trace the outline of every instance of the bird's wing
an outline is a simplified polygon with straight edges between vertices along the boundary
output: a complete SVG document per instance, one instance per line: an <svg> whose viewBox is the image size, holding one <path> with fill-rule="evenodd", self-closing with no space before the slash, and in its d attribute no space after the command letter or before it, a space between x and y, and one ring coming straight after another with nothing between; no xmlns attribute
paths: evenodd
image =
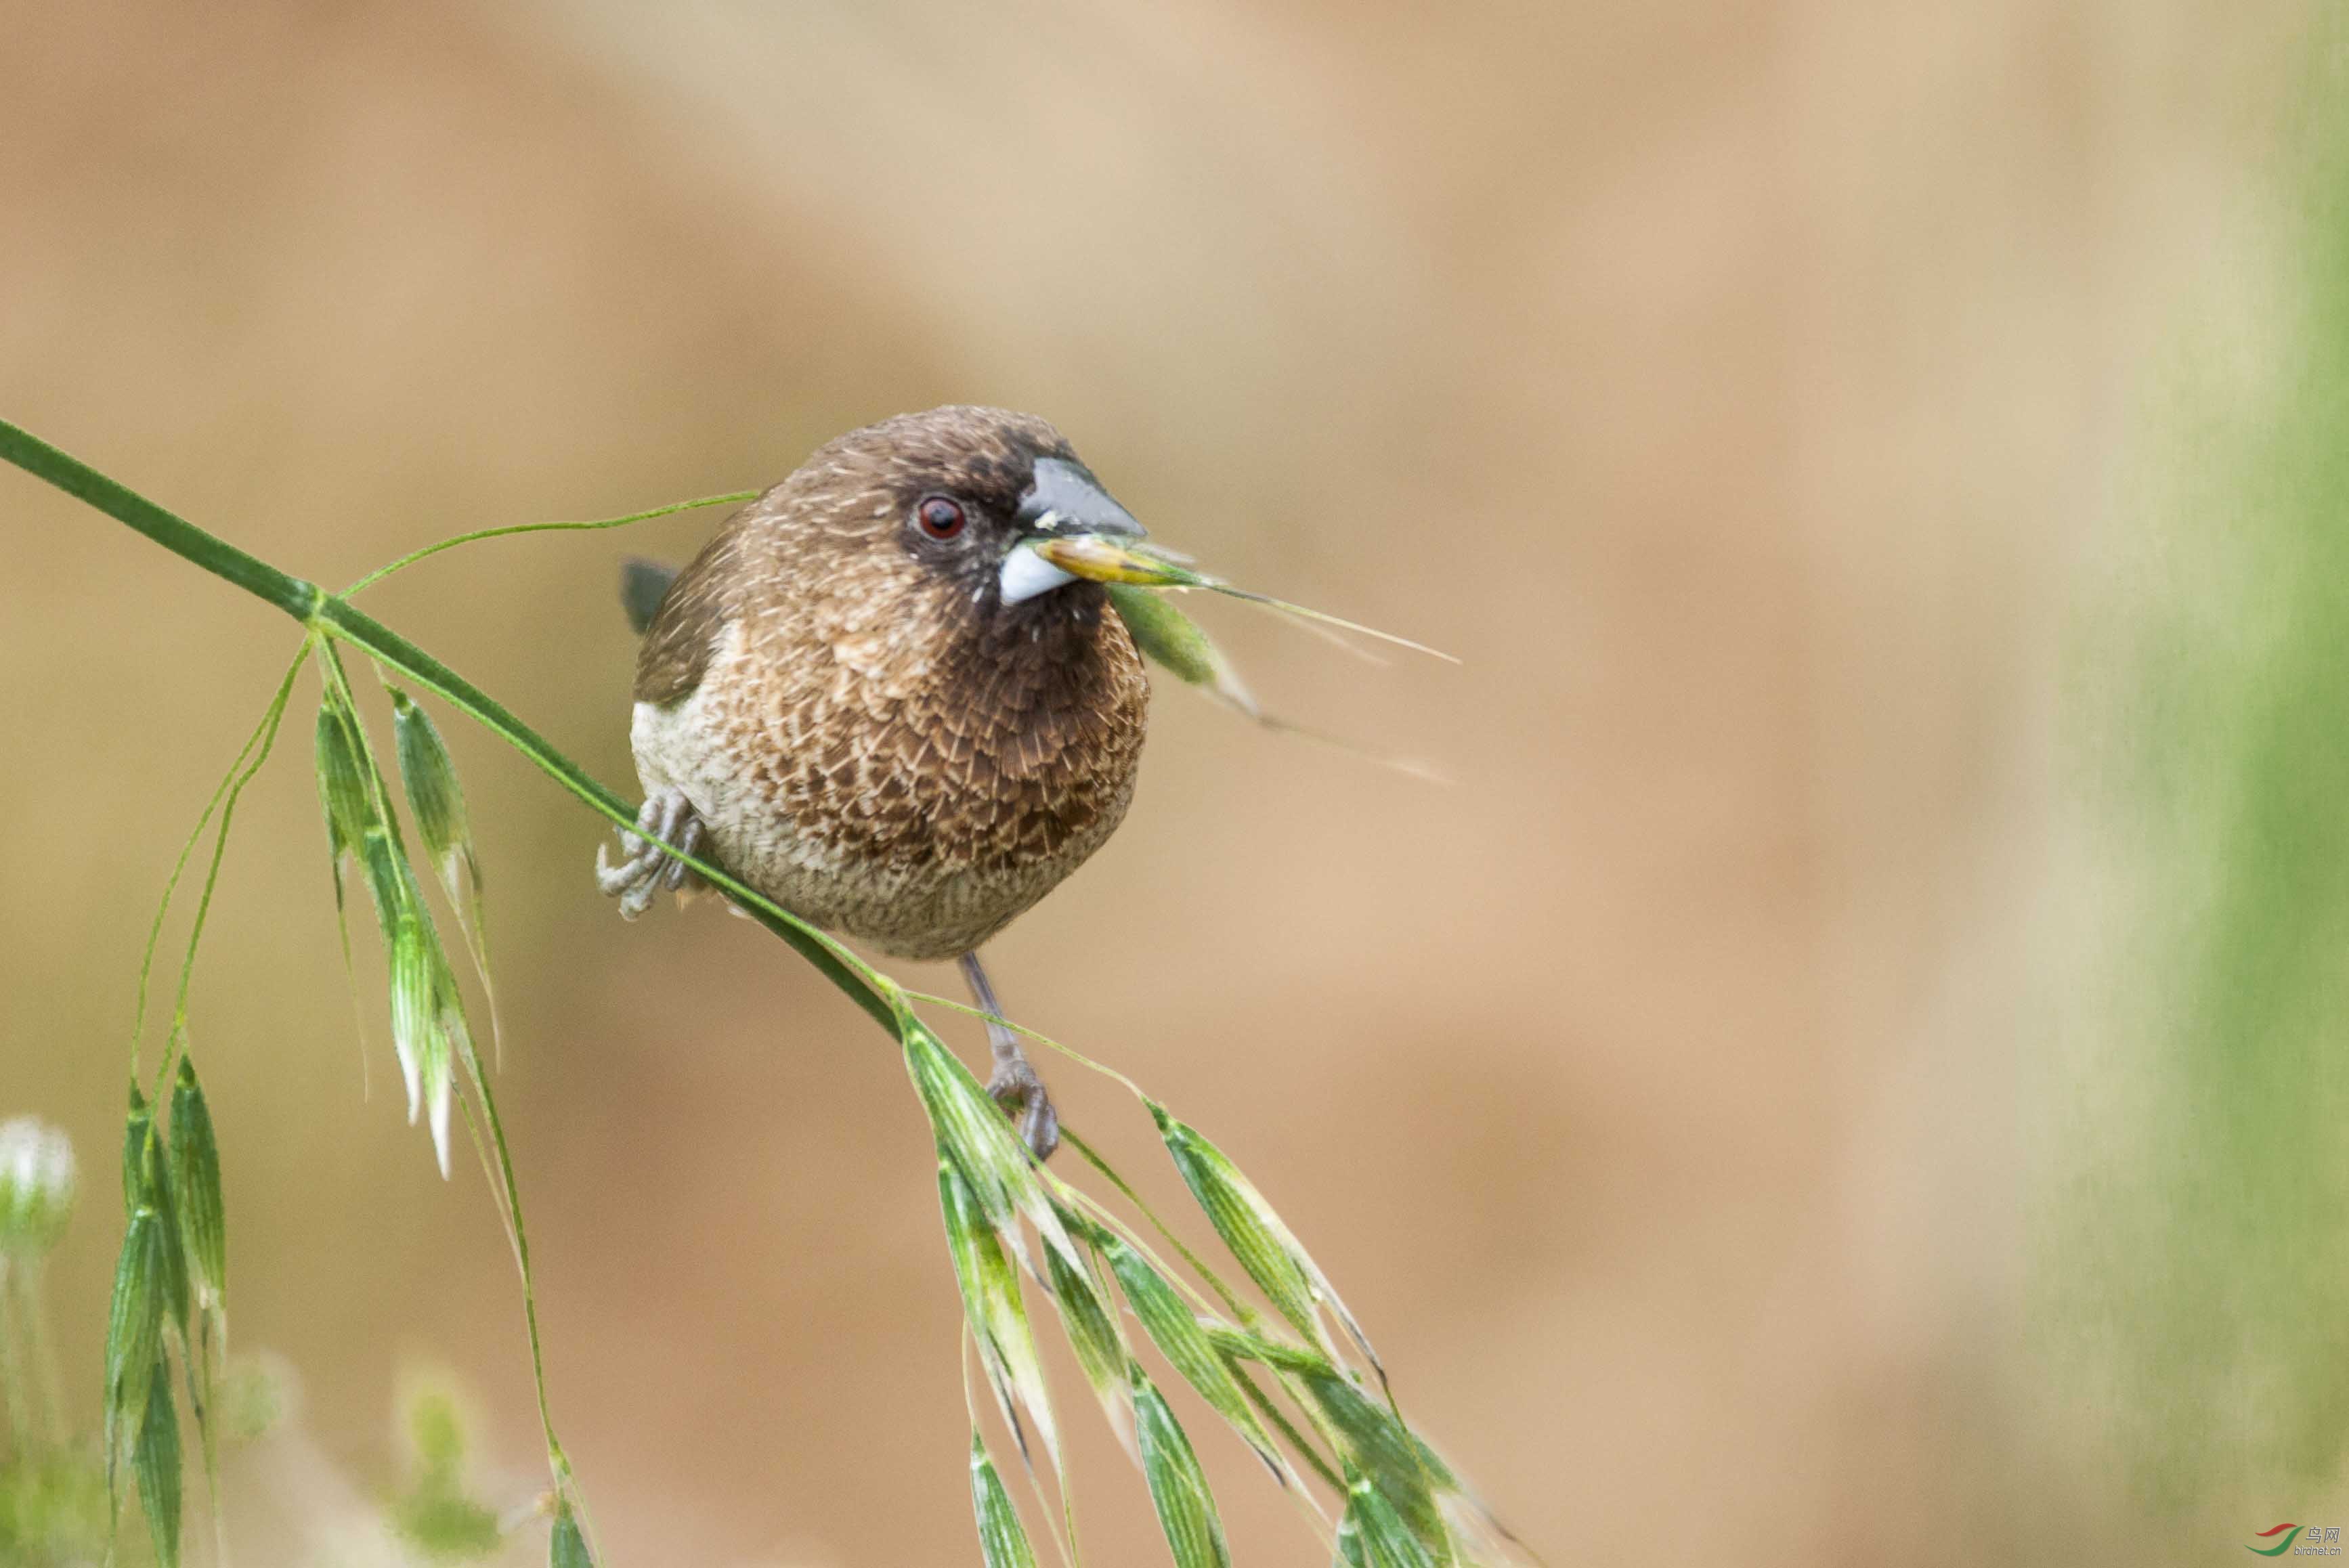
<svg viewBox="0 0 2349 1568"><path fill-rule="evenodd" d="M638 657L634 689L635 700L666 707L688 697L701 682L715 644L728 619L727 585L741 539L738 526L730 520L684 570L665 584L647 620ZM634 615L637 586L632 574L624 580L624 594Z"/></svg>
<svg viewBox="0 0 2349 1568"><path fill-rule="evenodd" d="M620 598L632 630L640 636L647 632L665 595L679 573L678 567L639 557L628 557L622 562Z"/></svg>

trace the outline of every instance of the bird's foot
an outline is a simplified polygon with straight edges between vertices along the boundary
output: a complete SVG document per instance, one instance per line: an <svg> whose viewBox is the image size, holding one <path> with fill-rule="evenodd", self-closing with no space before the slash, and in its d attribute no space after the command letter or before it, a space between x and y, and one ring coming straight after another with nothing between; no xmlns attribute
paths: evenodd
<svg viewBox="0 0 2349 1568"><path fill-rule="evenodd" d="M623 918L633 920L645 913L658 892L690 892L707 888L707 882L664 845L671 845L688 853L700 854L705 840L703 825L683 791L670 787L648 797L638 812L636 830L620 834L626 859L616 865L608 862L607 846L598 845L596 872L599 890L606 896L617 897Z"/></svg>
<svg viewBox="0 0 2349 1568"><path fill-rule="evenodd" d="M1048 1161L1060 1143L1059 1115L1044 1084L1015 1040L997 1040L995 1047L994 1070L987 1088L988 1093L1017 1119L1019 1134L1039 1161Z"/></svg>
<svg viewBox="0 0 2349 1568"><path fill-rule="evenodd" d="M1041 1079L1024 1053L1018 1034L1004 1020L1004 1013L976 951L964 954L958 962L979 1011L988 1016L986 1026L993 1059L993 1073L987 1087L988 1093L1018 1120L1019 1134L1039 1162L1048 1160L1061 1142L1058 1114Z"/></svg>

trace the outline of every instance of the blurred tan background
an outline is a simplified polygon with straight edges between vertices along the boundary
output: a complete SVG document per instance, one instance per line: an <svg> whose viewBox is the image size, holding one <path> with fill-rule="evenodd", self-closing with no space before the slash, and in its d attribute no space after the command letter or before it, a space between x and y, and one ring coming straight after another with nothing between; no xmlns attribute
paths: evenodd
<svg viewBox="0 0 2349 1568"><path fill-rule="evenodd" d="M542 4L0 5L0 411L288 568L333 583L446 532L768 484L839 429L939 401L1001 402L1050 416L1153 531L1239 580L1428 639L1467 662L1371 671L1235 605L1209 618L1273 707L1454 774L1440 789L1251 731L1163 682L1140 802L1111 848L991 952L1012 1011L1127 1070L1222 1142L1285 1209L1370 1325L1413 1413L1549 1562L1984 1563L2052 1549L2126 1559L2092 1471L2047 1465L2017 1414L2017 1075L2064 568L2106 499L2135 383L2174 299L2259 243L2243 205L2248 119L2293 12L2188 4L1384 5ZM615 1563L971 1563L953 1295L917 1108L886 1043L760 931L705 908L625 927L588 879L598 824L484 737L450 726L482 831L508 1037L502 1082L540 1261L556 1411ZM427 1362L472 1387L508 1496L537 1484L512 1270L478 1174L439 1181L374 1018L369 1099L336 946L304 725L246 800L193 995L193 1035L227 1149L236 1335L298 1368L320 1450L364 1484L388 1484L395 1381ZM125 1035L140 942L172 853L296 639L283 621L27 480L0 476L0 806L15 831L0 902L0 1113L36 1109L75 1131L93 1189L54 1286L78 1393L95 1402ZM499 542L418 569L369 603L629 792L618 554L688 554L708 515L632 532ZM1080 1491L1096 1562L1158 1560L1142 1487L1081 1410ZM1308 1561L1309 1544L1235 1445L1201 1434L1244 1562ZM1146 1121L1064 1065L1053 1078L1076 1124L1154 1171Z"/></svg>

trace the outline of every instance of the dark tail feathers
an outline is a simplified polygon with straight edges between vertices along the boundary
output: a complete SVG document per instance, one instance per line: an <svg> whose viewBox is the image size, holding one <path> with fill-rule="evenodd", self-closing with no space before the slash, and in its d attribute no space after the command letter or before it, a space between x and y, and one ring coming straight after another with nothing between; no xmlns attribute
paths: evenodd
<svg viewBox="0 0 2349 1568"><path fill-rule="evenodd" d="M633 630L640 636L646 633L678 572L678 568L643 558L628 557L622 562L620 592L621 603Z"/></svg>

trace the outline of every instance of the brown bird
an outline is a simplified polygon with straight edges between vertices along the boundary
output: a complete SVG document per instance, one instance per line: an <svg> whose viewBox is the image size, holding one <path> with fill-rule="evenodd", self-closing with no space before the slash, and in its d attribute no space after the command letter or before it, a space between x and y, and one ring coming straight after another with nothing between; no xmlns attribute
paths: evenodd
<svg viewBox="0 0 2349 1568"><path fill-rule="evenodd" d="M1112 833L1130 804L1145 730L1149 686L1135 645L1101 586L1046 560L1039 546L1082 567L1082 540L1138 540L1143 533L1048 422L1006 410L955 406L893 418L833 439L787 479L730 518L672 583L637 572L624 591L644 633L636 675L632 748L646 797L637 830L698 854L810 923L905 959L957 959L979 1008L1001 1016L977 949L1081 865ZM1011 1109L1039 1158L1058 1145L1057 1113L1013 1031L990 1022L991 1094ZM688 892L700 880L643 836L623 835L627 859L613 866L598 850L598 885L633 919L662 888Z"/></svg>

